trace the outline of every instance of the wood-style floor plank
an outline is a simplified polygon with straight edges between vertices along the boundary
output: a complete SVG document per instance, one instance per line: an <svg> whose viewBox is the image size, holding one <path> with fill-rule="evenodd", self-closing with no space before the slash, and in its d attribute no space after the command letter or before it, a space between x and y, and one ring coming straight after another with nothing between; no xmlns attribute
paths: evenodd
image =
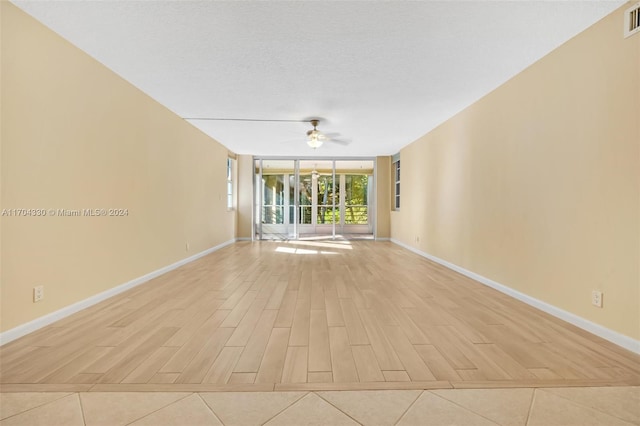
<svg viewBox="0 0 640 426"><path fill-rule="evenodd" d="M305 346L289 346L287 350L282 377L282 382L287 383L306 383L307 379L308 365L308 357L309 349Z"/></svg>
<svg viewBox="0 0 640 426"><path fill-rule="evenodd" d="M205 342L201 349L184 368L181 375L177 378L176 383L202 383L208 371L212 366L233 332L233 328L218 328Z"/></svg>
<svg viewBox="0 0 640 426"><path fill-rule="evenodd" d="M325 310L311 310L310 313L309 351L308 371L331 371L331 360L329 344L329 333L326 314Z"/></svg>
<svg viewBox="0 0 640 426"><path fill-rule="evenodd" d="M325 304L327 315L327 322L329 327L344 326L344 320L339 300L337 291L335 285L330 288L325 290Z"/></svg>
<svg viewBox="0 0 640 426"><path fill-rule="evenodd" d="M350 345L349 344L347 332L345 327L330 327L329 329L331 360L333 371L333 381L338 382L358 382L358 375Z"/></svg>
<svg viewBox="0 0 640 426"><path fill-rule="evenodd" d="M248 384L246 383L253 384L255 381L256 373L234 373L236 372L232 373L227 383L232 384Z"/></svg>
<svg viewBox="0 0 640 426"><path fill-rule="evenodd" d="M400 371L386 371L382 370L384 378L388 382L409 382L412 380L411 379L408 374L404 370Z"/></svg>
<svg viewBox="0 0 640 426"><path fill-rule="evenodd" d="M0 391L20 389L43 391L72 389L133 391L164 390L174 391L407 389L542 386L640 385L640 356L632 353L389 242L312 240L287 242L241 242L212 253L10 343L0 347ZM275 251L278 247L289 247L291 252Z"/></svg>
<svg viewBox="0 0 640 426"><path fill-rule="evenodd" d="M240 358L234 368L233 372L257 372L261 361L273 327L276 319L277 311L271 310L264 310L260 318L257 325L242 352Z"/></svg>
<svg viewBox="0 0 640 426"><path fill-rule="evenodd" d="M278 310L278 313L274 327L281 328L288 328L292 327L293 320L297 301L297 291L287 291L283 297L282 302Z"/></svg>
<svg viewBox="0 0 640 426"><path fill-rule="evenodd" d="M310 316L311 314L310 310L311 302L309 297L305 297L301 298L299 293L297 301L291 329L291 335L289 345L294 346L308 346L309 344Z"/></svg>
<svg viewBox="0 0 640 426"><path fill-rule="evenodd" d="M385 335L382 328L375 318L375 311L371 310L363 310L359 311L365 328L375 354L379 365L382 370L404 370L404 366L398 357L396 351Z"/></svg>
<svg viewBox="0 0 640 426"><path fill-rule="evenodd" d="M369 338L363 325L355 302L350 299L340 299L343 315L347 332L349 337L349 341L351 345L369 345Z"/></svg>
<svg viewBox="0 0 640 426"><path fill-rule="evenodd" d="M122 380L122 383L147 383L156 375L158 371L175 353L179 349L176 347L160 347L154 352L144 361Z"/></svg>
<svg viewBox="0 0 640 426"><path fill-rule="evenodd" d="M207 339L217 330L229 313L226 309L214 313L197 331L193 336L193 338L189 339L159 371L160 373L177 372L182 372L193 358L202 348L206 343ZM91 371L95 373L100 371Z"/></svg>
<svg viewBox="0 0 640 426"><path fill-rule="evenodd" d="M233 333L227 342L227 346L238 346L245 347L259 320L268 300L264 298L256 298L253 302L251 306L242 319L235 328Z"/></svg>
<svg viewBox="0 0 640 426"><path fill-rule="evenodd" d="M243 350L243 347L223 347L213 364L205 376L203 382L206 383L217 383L222 384L227 383L240 356Z"/></svg>
<svg viewBox="0 0 640 426"><path fill-rule="evenodd" d="M257 373L255 383L280 383L282 375L288 344L290 332L290 328L274 328L271 333L261 364Z"/></svg>
<svg viewBox="0 0 640 426"><path fill-rule="evenodd" d="M442 355L434 345L415 345L414 347L423 360L435 377L439 380L451 380L458 381L462 380L456 371Z"/></svg>
<svg viewBox="0 0 640 426"><path fill-rule="evenodd" d="M413 381L421 381L436 380L436 378L429 369L417 352L414 347L404 333L400 326L385 326L384 329L385 334L393 346L404 367L404 369Z"/></svg>
<svg viewBox="0 0 640 426"><path fill-rule="evenodd" d="M358 345L356 346L352 346L352 352L360 381L367 382L386 381L379 367L375 354L370 345Z"/></svg>

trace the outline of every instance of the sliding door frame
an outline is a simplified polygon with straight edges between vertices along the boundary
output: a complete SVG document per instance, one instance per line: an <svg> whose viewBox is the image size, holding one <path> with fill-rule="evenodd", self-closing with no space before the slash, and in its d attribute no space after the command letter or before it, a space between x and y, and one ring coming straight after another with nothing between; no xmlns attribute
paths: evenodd
<svg viewBox="0 0 640 426"><path fill-rule="evenodd" d="M343 234L345 227L343 215L346 213L340 208L338 224L336 223L335 216L336 207L347 205L342 201L345 195L344 183L341 178L340 202L336 205L336 177L342 176L336 172L336 163L340 161L371 161L373 165L372 191L373 197L369 197L367 206L369 224L374 241L377 237L377 180L377 161L375 157L302 157L280 156L254 156L252 160L253 176L253 202L252 211L257 214L257 220L253 221L252 239L264 240L263 217L263 208L264 198L263 179L264 161L274 160L293 161L294 202L293 227L293 238L298 240L303 224L299 224L300 180L300 161L330 161L332 165L332 213L333 217L331 237L336 239L336 225L340 226ZM317 222L317 212L312 212L312 225ZM289 219L290 204L283 216ZM290 179L286 179L285 187L289 186ZM317 198L312 201L317 209ZM289 192L284 196L288 200Z"/></svg>

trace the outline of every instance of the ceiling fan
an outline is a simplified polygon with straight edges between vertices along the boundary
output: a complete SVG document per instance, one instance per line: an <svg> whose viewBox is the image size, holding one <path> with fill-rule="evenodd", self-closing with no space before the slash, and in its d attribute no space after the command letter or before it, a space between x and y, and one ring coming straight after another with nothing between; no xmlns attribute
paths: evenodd
<svg viewBox="0 0 640 426"><path fill-rule="evenodd" d="M349 144L349 140L338 139L339 133L323 133L318 130L317 127L320 121L319 119L310 119L309 121L314 129L307 131L307 143L312 149L316 149L320 147L324 142L328 142L340 144L345 145Z"/></svg>
<svg viewBox="0 0 640 426"><path fill-rule="evenodd" d="M319 122L316 118L309 121L313 125L313 129L306 132L308 138L307 143L313 150L319 148L327 137L319 131L317 130L317 126Z"/></svg>

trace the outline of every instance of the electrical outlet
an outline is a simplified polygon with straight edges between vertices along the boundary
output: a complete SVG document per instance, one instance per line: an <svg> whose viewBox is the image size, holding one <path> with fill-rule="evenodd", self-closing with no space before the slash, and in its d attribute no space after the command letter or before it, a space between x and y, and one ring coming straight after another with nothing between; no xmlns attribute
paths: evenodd
<svg viewBox="0 0 640 426"><path fill-rule="evenodd" d="M596 306L597 307L602 308L603 304L602 297L603 299L603 295L601 291L593 290L592 293L592 305Z"/></svg>
<svg viewBox="0 0 640 426"><path fill-rule="evenodd" d="M33 302L40 302L44 297L44 286L40 285L33 288Z"/></svg>

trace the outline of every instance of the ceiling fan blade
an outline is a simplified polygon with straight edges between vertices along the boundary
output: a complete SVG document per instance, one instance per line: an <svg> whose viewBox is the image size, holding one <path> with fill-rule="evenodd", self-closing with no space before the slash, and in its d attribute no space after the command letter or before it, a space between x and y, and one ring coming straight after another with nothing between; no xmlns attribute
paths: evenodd
<svg viewBox="0 0 640 426"><path fill-rule="evenodd" d="M319 122L315 119L310 121L314 128L306 132L306 140L302 140L299 138L286 140L279 142L282 144L291 144L295 143L298 144L305 143L313 148L318 148L325 142L341 145L347 145L351 143L351 139L340 138L341 134L333 132L331 133L324 133L317 129Z"/></svg>
<svg viewBox="0 0 640 426"><path fill-rule="evenodd" d="M350 144L352 140L346 139L330 138L332 139L328 139L327 142L341 145L345 146Z"/></svg>
<svg viewBox="0 0 640 426"><path fill-rule="evenodd" d="M337 138L342 135L340 133L336 133L335 132L331 133L323 133L325 137L329 138L327 139L332 139Z"/></svg>

